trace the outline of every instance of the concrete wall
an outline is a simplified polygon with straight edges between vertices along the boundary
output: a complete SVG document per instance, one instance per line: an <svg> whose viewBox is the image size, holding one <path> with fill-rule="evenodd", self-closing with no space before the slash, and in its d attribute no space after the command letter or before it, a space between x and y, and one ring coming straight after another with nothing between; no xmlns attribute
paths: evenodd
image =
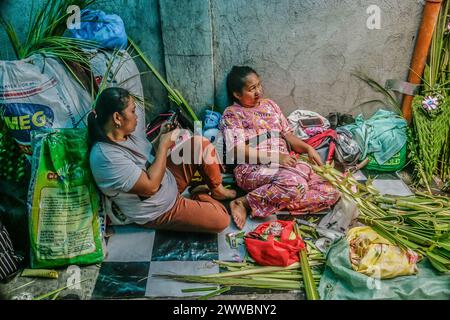
<svg viewBox="0 0 450 320"><path fill-rule="evenodd" d="M273 98L287 114L297 108L309 109L325 114L333 110L344 111L374 96L373 92L366 89L365 85L350 75L352 69L359 68L382 83L387 79L392 78L406 79L409 64L423 7L415 1L317 0L287 1L265 0L263 6L259 0L230 0L226 1L212 0L215 37L215 58L216 102L221 107L226 106L225 76L233 65L248 64L255 68L262 77L266 96ZM381 10L381 29L369 30L365 24L370 15L365 10L372 4L377 4Z"/></svg>
<svg viewBox="0 0 450 320"><path fill-rule="evenodd" d="M374 98L375 94L362 83L350 75L351 70L360 69L382 83L389 78L406 79L407 74L423 7L422 1L400 0L187 0L115 0L98 2L96 8L119 14L125 22L128 34L141 46L152 62L171 85L180 90L197 113L214 104L221 109L227 106L225 83L226 75L233 65L249 65L255 68L262 77L266 96L273 98L287 114L298 107L317 111L326 115L330 111L348 111L361 102ZM29 9L27 1L2 1L0 9L18 28L19 33L23 33L27 22ZM148 74L143 77L146 96L154 105L152 115L167 106L166 92L153 76ZM366 10L371 4L380 7L381 28L372 30L366 26L370 15ZM0 32L0 59L10 59L12 56L4 34ZM352 113L358 113L361 109L354 109Z"/></svg>

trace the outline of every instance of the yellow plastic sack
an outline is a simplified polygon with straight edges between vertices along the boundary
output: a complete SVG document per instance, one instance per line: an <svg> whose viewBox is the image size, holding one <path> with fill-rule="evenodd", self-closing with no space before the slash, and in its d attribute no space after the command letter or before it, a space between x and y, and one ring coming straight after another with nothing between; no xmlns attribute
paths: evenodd
<svg viewBox="0 0 450 320"><path fill-rule="evenodd" d="M409 249L406 251L395 245L379 235L371 227L365 226L363 227L356 227L349 230L347 234L347 239L350 246L350 258L353 269L356 271L371 277L375 277L381 279L388 279L400 276L417 274L418 270L416 264L419 259L418 254Z"/></svg>

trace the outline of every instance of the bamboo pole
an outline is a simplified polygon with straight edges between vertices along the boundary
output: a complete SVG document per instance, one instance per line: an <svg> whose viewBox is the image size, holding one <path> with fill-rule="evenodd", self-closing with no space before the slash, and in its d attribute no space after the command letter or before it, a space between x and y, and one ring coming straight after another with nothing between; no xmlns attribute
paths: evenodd
<svg viewBox="0 0 450 320"><path fill-rule="evenodd" d="M421 24L419 28L418 35L412 59L408 78L408 82L415 84L421 84L421 77L423 73L427 58L432 37L439 14L441 6L442 0L426 0L426 3L423 12ZM412 118L412 111L411 107L413 96L407 95L405 93L402 105L402 112L405 119L410 123Z"/></svg>

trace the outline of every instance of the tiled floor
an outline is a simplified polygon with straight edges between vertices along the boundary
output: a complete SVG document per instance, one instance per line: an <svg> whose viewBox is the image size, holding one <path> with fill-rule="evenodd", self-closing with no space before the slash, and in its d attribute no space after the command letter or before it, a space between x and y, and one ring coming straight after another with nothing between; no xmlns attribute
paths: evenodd
<svg viewBox="0 0 450 320"><path fill-rule="evenodd" d="M182 274L201 275L219 272L218 266L212 262L213 260L240 261L245 257L245 245L240 245L236 248L230 248L226 240L226 233L238 231L233 222L227 229L217 235L163 231L157 231L136 226L128 226L114 227L114 233L109 239L107 247L108 257L102 265L92 297L94 299L122 298L157 297L180 297L206 294L206 292L192 293L183 293L180 289L207 286L203 284L183 283L156 276L158 274ZM407 195L411 193L406 185L399 178L396 174L378 174L375 179L374 184L383 194L387 193L399 195ZM244 231L251 231L261 222L269 220L275 220L277 216L272 216L264 220L254 220L248 219ZM355 177L362 182L369 176L375 177L369 172L359 172ZM253 288L247 292L256 292ZM236 293L235 289L230 293Z"/></svg>

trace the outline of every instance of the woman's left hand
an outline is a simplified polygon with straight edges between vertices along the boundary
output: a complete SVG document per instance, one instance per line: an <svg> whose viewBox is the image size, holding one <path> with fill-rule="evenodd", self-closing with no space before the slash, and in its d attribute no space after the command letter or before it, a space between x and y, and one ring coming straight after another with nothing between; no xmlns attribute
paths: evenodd
<svg viewBox="0 0 450 320"><path fill-rule="evenodd" d="M310 161L314 163L315 163L320 166L324 164L323 163L321 159L319 154L318 153L313 147L309 147L308 150L308 156Z"/></svg>

